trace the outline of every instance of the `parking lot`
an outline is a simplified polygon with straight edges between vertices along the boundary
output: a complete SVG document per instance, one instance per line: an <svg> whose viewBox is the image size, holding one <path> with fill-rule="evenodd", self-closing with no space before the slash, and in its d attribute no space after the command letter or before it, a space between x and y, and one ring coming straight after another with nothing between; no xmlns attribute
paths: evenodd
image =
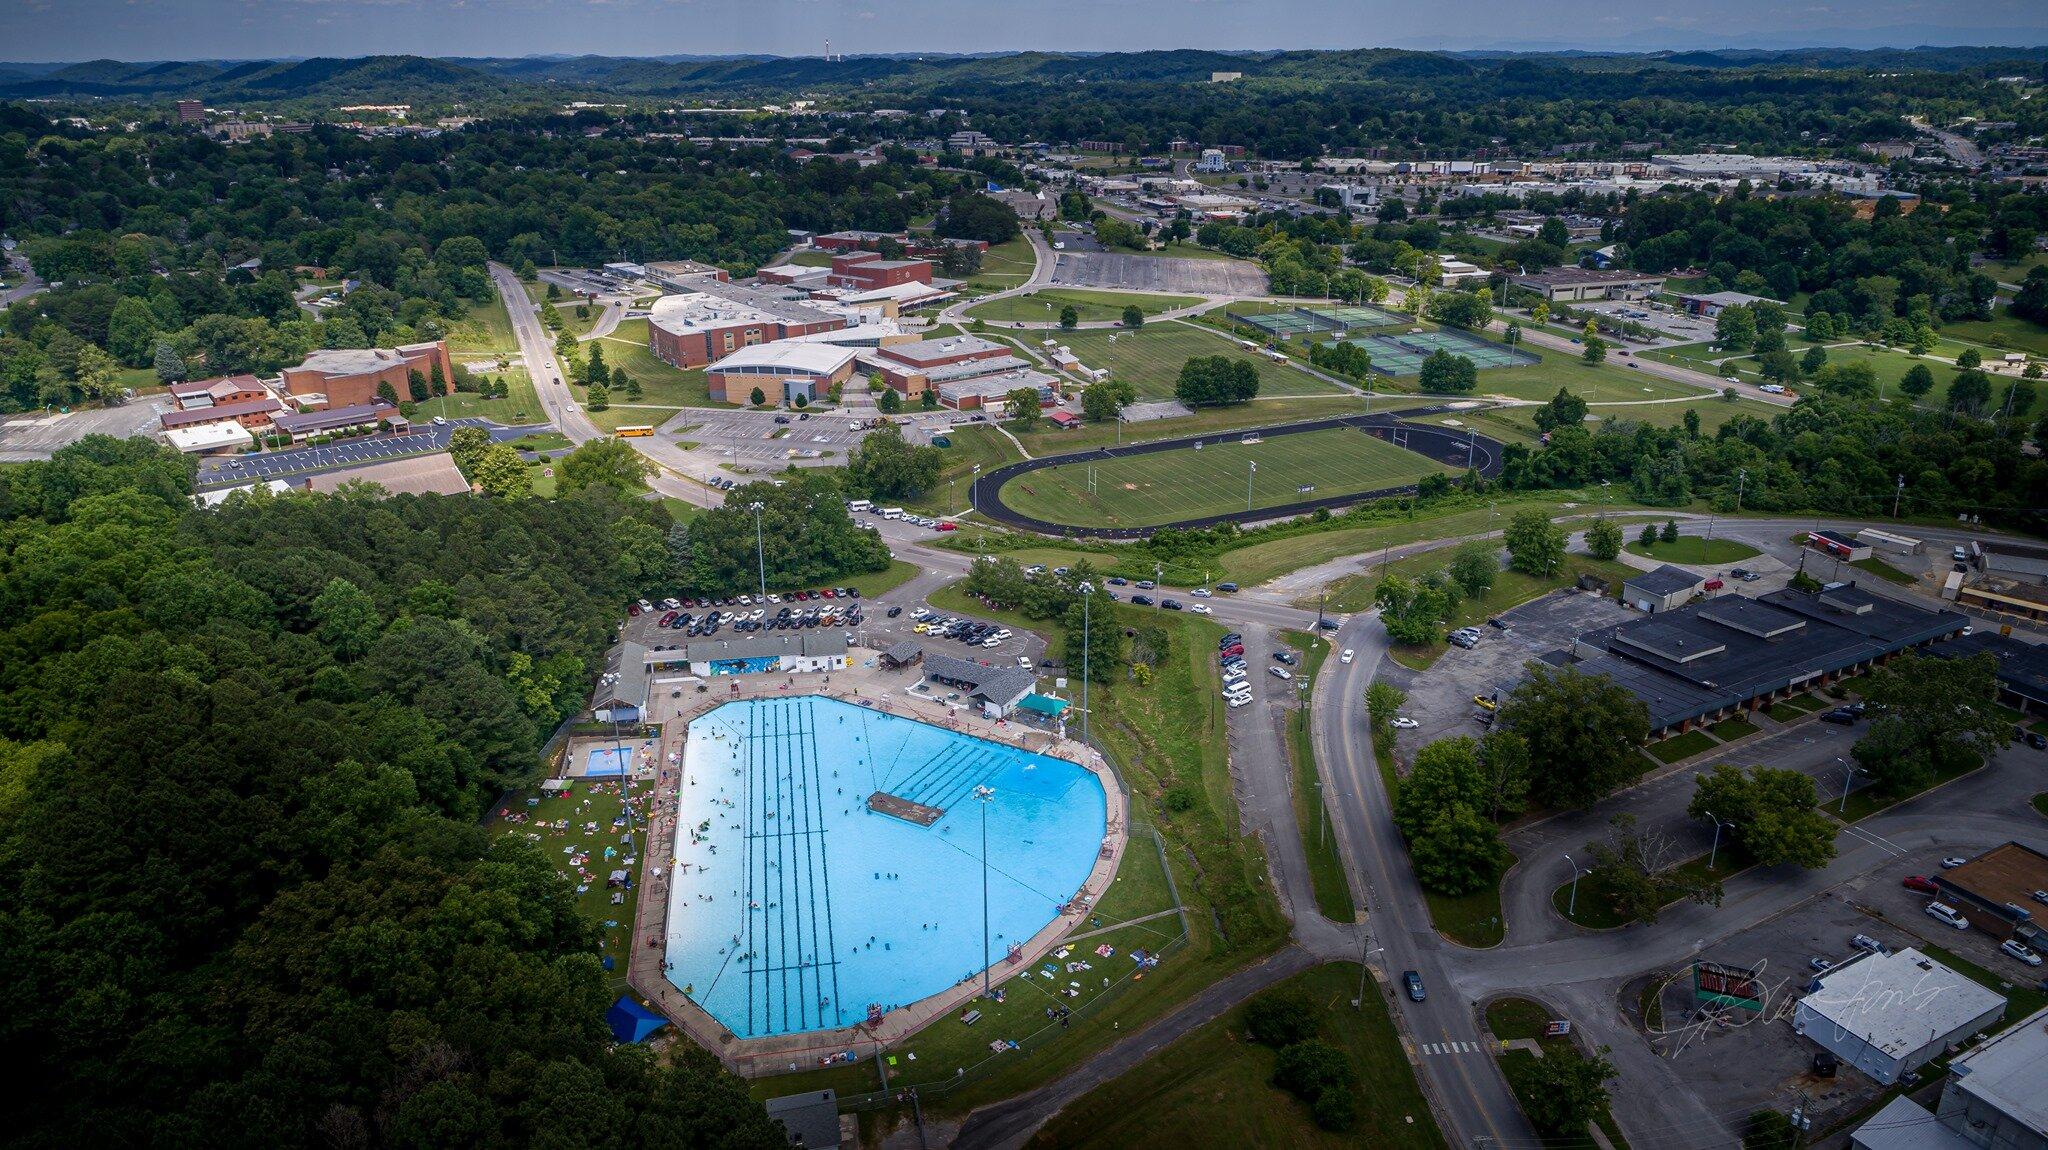
<svg viewBox="0 0 2048 1150"><path fill-rule="evenodd" d="M482 419L460 418L441 425L427 424L405 434L367 436L327 444L242 456L210 456L201 461L195 483L201 489L340 469L388 459L444 450L458 427L474 426L488 429L494 441L506 442L546 429L545 425L502 427Z"/></svg>
<svg viewBox="0 0 2048 1150"><path fill-rule="evenodd" d="M1619 323L1631 319L1658 334L1655 344L1678 344L1711 341L1715 335L1715 322L1662 305L1641 301L1608 300L1566 304L1573 309L1614 317ZM1646 316L1618 316L1621 311L1646 312Z"/></svg>
<svg viewBox="0 0 2048 1150"><path fill-rule="evenodd" d="M1056 285L1120 289L1173 294L1247 296L1263 295L1268 290L1265 274L1254 264L1238 261L1181 258L1102 252L1063 252L1056 252L1050 281Z"/></svg>
<svg viewBox="0 0 2048 1150"><path fill-rule="evenodd" d="M1580 633L1627 618L1631 614L1613 599L1593 594L1558 591L1509 610L1500 617L1511 625L1507 632L1481 625L1478 645L1470 650L1450 647L1426 673L1411 672L1390 661L1380 675L1409 694L1403 713L1420 721L1420 727L1399 731L1400 756L1408 759L1425 743L1441 738L1484 733L1480 710L1471 702L1473 696L1505 692L1522 678L1525 663L1568 646Z"/></svg>
<svg viewBox="0 0 2048 1150"><path fill-rule="evenodd" d="M153 435L157 428L160 415L170 409L168 398L139 399L117 407L78 410L67 413L18 415L0 422L0 462L25 462L47 459L56 451L90 435L99 434L122 438Z"/></svg>

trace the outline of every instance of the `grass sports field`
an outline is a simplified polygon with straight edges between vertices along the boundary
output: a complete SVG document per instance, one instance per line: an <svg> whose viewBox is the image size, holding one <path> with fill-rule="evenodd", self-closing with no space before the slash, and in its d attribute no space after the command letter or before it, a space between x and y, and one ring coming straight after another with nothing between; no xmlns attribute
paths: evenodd
<svg viewBox="0 0 2048 1150"><path fill-rule="evenodd" d="M1259 371L1261 397L1341 394L1340 388L1302 370L1245 352L1236 342L1209 329L1165 320L1132 332L1086 330L1058 333L1058 341L1071 349L1087 367L1109 370L1114 378L1131 384L1140 399L1171 399L1180 371L1188 359L1199 356L1224 355L1253 362Z"/></svg>
<svg viewBox="0 0 2048 1150"><path fill-rule="evenodd" d="M1046 521L1081 526L1142 527L1246 509L1248 477L1253 509L1404 485L1442 468L1436 462L1353 429L1342 428L1277 437L1254 445L1233 443L1044 468L1015 478L1002 488L1002 499L1011 509Z"/></svg>
<svg viewBox="0 0 2048 1150"><path fill-rule="evenodd" d="M966 314L972 318L1001 321L1056 322L1062 306L1074 305L1080 322L1119 321L1126 306L1137 305L1148 317L1164 311L1192 306L1200 302L1199 297L1063 288L1047 288L1025 295L990 301L970 307Z"/></svg>
<svg viewBox="0 0 2048 1150"><path fill-rule="evenodd" d="M643 397L639 402L653 405L721 408L728 406L710 399L704 370L700 369L683 370L672 366L654 356L648 345L647 320L643 318L623 320L613 333L595 342L601 347L607 364L623 368L643 386ZM612 395L613 403L628 402L623 395Z"/></svg>

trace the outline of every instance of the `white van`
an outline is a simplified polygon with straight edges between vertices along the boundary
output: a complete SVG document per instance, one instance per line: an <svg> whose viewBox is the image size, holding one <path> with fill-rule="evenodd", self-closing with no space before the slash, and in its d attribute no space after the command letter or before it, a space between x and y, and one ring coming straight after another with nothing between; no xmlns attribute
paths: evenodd
<svg viewBox="0 0 2048 1150"><path fill-rule="evenodd" d="M882 515L885 520L901 520L904 516L904 512L902 508L898 507L882 508Z"/></svg>
<svg viewBox="0 0 2048 1150"><path fill-rule="evenodd" d="M849 513L863 513L869 511L873 505L870 500L862 499L849 500L846 505Z"/></svg>
<svg viewBox="0 0 2048 1150"><path fill-rule="evenodd" d="M1925 910L1929 916L1956 929L1967 929L1969 925L1967 918L1954 908L1946 904L1937 901L1928 903Z"/></svg>

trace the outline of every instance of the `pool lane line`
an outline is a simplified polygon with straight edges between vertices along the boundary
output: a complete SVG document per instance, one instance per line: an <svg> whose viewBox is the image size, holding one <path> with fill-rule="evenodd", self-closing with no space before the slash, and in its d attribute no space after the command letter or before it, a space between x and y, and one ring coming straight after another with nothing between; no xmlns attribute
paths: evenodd
<svg viewBox="0 0 2048 1150"><path fill-rule="evenodd" d="M753 872L754 836L747 831L750 826L759 824L754 809L754 746L752 737L753 715L749 707L747 730L734 735L744 749L742 764L742 821L740 827L743 843L742 870L743 878L742 897L747 960L742 966L746 974L747 1028L750 1035L754 1032L755 991L752 958L757 952L755 922L757 917L752 911L756 890Z"/></svg>
<svg viewBox="0 0 2048 1150"><path fill-rule="evenodd" d="M836 928L833 912L829 845L827 839L827 814L822 793L823 778L814 772L817 782L815 808L819 828L815 840L816 848L815 855L818 874L822 880L825 928L825 949L821 954L829 953L832 988L830 999L834 1025L842 1024L845 1014L845 1006L841 999L837 967L839 963L836 946ZM823 765L818 743L817 712L815 703L806 703L811 722L809 728L813 764ZM819 976L820 991L823 991L824 969L821 965ZM825 1022L821 1006L820 1022ZM814 921L814 943L816 934Z"/></svg>
<svg viewBox="0 0 2048 1150"><path fill-rule="evenodd" d="M966 745L957 741L950 741L921 764L917 765L899 784L892 784L889 793L915 801L915 796L927 787L928 780L951 770L950 760L967 755L970 751ZM940 804L924 804L934 806Z"/></svg>

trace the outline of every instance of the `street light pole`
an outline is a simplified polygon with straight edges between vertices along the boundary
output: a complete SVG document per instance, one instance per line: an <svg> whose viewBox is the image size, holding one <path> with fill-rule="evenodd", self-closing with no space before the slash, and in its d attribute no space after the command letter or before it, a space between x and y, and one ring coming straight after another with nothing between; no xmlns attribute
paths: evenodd
<svg viewBox="0 0 2048 1150"><path fill-rule="evenodd" d="M1840 803L1838 807L1838 815L1845 815L1846 809L1846 801L1849 794L1853 777L1858 771L1857 767L1838 757L1837 761L1842 763L1844 767L1844 783Z"/></svg>
<svg viewBox="0 0 2048 1150"><path fill-rule="evenodd" d="M1903 492L1904 480L1903 474L1899 474L1896 479L1895 496L1893 515L1895 520L1898 516Z"/></svg>
<svg viewBox="0 0 2048 1150"><path fill-rule="evenodd" d="M1706 816L1713 820L1714 825L1712 846L1710 850L1710 857L1709 870L1712 871L1716 865L1718 849L1718 842L1722 825L1721 821L1712 811L1702 811Z"/></svg>
<svg viewBox="0 0 2048 1150"><path fill-rule="evenodd" d="M765 554L763 541L761 516L765 505L757 501L749 504L749 508L753 513L756 523L758 573L759 577L759 594L762 599L766 600L765 583Z"/></svg>
<svg viewBox="0 0 2048 1150"><path fill-rule="evenodd" d="M1577 884L1581 873L1575 862L1567 853L1564 857L1573 870L1573 876L1571 882L1571 890L1568 904L1567 919L1575 919L1576 891Z"/></svg>
<svg viewBox="0 0 2048 1150"><path fill-rule="evenodd" d="M1084 621L1083 633L1082 730L1083 743L1089 743L1089 672L1090 650L1092 639L1090 628L1090 603L1092 593L1083 595Z"/></svg>
<svg viewBox="0 0 2048 1150"><path fill-rule="evenodd" d="M995 793L993 789L985 785L978 785L972 795L980 804L982 817L982 889L984 972L984 997L991 995L989 941L989 922L987 814L988 806Z"/></svg>

